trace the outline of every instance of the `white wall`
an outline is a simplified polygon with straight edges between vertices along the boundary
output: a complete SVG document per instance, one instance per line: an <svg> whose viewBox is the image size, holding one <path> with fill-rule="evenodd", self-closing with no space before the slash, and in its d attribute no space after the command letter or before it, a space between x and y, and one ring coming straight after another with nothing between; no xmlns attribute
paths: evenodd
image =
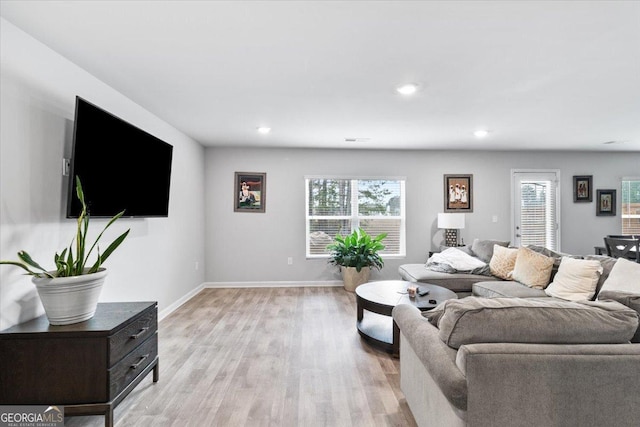
<svg viewBox="0 0 640 427"><path fill-rule="evenodd" d="M387 259L382 272L373 274L373 278L398 279L397 266L407 262L424 262L428 251L441 243L443 236L436 226L437 213L443 211L443 174L461 173L474 175L474 212L466 215L466 227L460 234L468 244L475 238L510 239L511 224L510 179L511 169L557 169L561 170L562 216L561 251L578 254L592 254L595 246L601 246L603 235L621 232L620 203L620 177L640 175L640 153L538 152L483 152L320 150L207 148L206 153L207 222L206 239L206 278L208 282L313 281L339 280L337 268L327 265L326 260L305 260L304 175L406 176L407 238L407 256L403 259ZM267 200L265 213L234 213L233 183L235 171L267 173ZM593 175L594 189L618 189L618 215L614 217L596 217L594 203L573 203L572 175ZM492 223L492 215L498 215L498 223ZM293 265L287 265L287 257L293 257Z"/></svg>
<svg viewBox="0 0 640 427"><path fill-rule="evenodd" d="M160 312L168 310L197 289L204 281L204 268L195 269L195 261L204 266L204 150L202 146L3 19L0 23L0 55L0 259L15 260L17 250L25 249L42 265L53 267L53 254L67 246L74 235L75 221L64 218L68 178L61 175L62 157L70 157L75 97L80 96L166 141L174 146L169 218L137 219L120 219L112 228L111 234L105 236L105 243L127 228L132 228L129 237L106 263L109 272L100 301L158 300ZM0 269L0 330L43 313L35 288L18 268L3 265ZM94 231L101 229L106 220L93 219Z"/></svg>

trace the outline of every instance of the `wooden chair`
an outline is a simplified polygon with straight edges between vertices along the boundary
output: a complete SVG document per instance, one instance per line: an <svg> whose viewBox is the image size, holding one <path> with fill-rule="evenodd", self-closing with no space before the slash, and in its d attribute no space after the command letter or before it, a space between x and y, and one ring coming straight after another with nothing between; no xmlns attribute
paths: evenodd
<svg viewBox="0 0 640 427"><path fill-rule="evenodd" d="M635 236L632 238L627 237L623 238L605 237L604 240L608 256L615 258L626 258L640 263L640 237Z"/></svg>

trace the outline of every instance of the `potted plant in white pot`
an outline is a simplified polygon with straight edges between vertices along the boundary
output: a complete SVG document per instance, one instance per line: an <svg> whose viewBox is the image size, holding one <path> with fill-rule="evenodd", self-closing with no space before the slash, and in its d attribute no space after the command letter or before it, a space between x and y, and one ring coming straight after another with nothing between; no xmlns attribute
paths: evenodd
<svg viewBox="0 0 640 427"><path fill-rule="evenodd" d="M124 210L111 218L87 251L87 236L89 225L89 216L80 179L76 176L76 194L82 205L82 210L77 220L77 232L69 247L54 255L55 270L47 270L33 260L26 251L18 251L19 261L0 261L0 264L5 264L18 266L25 270L27 275L31 275L51 325L63 325L81 322L90 319L94 315L99 297L107 272L102 265L127 236L130 230L125 231L110 244L105 251L101 253L98 244L105 230L124 214ZM89 258L95 249L95 260L91 265Z"/></svg>
<svg viewBox="0 0 640 427"><path fill-rule="evenodd" d="M354 292L357 286L368 281L370 276L371 269L374 268L380 270L384 264L383 257L378 253L386 247L380 242L387 236L386 232L372 238L363 229L359 228L346 236L336 235L333 243L326 247L330 252L329 264L340 266L344 286L347 291Z"/></svg>

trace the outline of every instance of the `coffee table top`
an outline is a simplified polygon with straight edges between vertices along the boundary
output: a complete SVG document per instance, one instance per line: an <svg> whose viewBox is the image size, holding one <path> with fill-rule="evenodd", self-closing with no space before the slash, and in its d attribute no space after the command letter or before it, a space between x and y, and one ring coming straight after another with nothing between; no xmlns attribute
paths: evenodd
<svg viewBox="0 0 640 427"><path fill-rule="evenodd" d="M457 299L457 295L452 291L440 286L424 283L420 283L397 280L382 280L363 284L357 287L355 292L358 297L371 303L392 308L399 304L410 304L415 306L421 310L429 310L446 300L453 299ZM429 290L428 294L424 296L415 295L415 298L410 298L407 293L407 286L418 286L421 290L425 288Z"/></svg>

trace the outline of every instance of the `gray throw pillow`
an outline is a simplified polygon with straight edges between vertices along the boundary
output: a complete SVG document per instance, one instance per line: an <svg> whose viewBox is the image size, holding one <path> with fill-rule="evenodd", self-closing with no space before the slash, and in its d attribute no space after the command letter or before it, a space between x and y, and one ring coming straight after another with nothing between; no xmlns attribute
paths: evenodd
<svg viewBox="0 0 640 427"><path fill-rule="evenodd" d="M596 286L596 292L594 298L595 299L598 295L604 283L608 278L611 271L617 260L617 259L604 255L586 255L583 259L590 260L598 260L603 268L603 272L600 276L599 280Z"/></svg>
<svg viewBox="0 0 640 427"><path fill-rule="evenodd" d="M474 239L474 240L471 246L471 250L474 256L486 263L489 263L493 255L493 249L494 245L500 245L498 246L508 247L510 241L486 240Z"/></svg>

